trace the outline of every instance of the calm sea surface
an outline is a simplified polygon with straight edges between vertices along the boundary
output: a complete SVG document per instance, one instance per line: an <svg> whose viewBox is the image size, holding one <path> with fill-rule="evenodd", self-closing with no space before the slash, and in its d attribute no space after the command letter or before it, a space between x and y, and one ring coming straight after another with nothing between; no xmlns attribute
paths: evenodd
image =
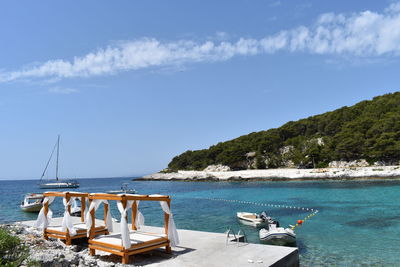
<svg viewBox="0 0 400 267"><path fill-rule="evenodd" d="M241 226L245 231L250 242L258 243L258 233L256 229L238 224L235 217L237 211L259 212L265 210L280 221L282 225L295 224L298 219L303 219L308 213L302 210L281 208L262 207L254 205L209 200L205 198L220 198L318 209L319 213L304 223L302 227L296 229L301 265L306 266L400 266L400 181L297 182L157 182L142 181L132 182L126 178L80 179L81 186L79 192L102 192L119 188L123 182L130 182L131 186L143 194L161 193L173 195L172 210L178 228L215 232L224 232L229 225L237 231ZM25 193L44 191L37 188L35 179L23 181L0 181L0 223L35 219L37 215L20 211L19 206ZM141 202L139 207L144 215L148 225L162 226L162 213L159 204ZM51 206L55 217L63 214L60 199ZM113 216L119 218L115 203L111 206Z"/></svg>

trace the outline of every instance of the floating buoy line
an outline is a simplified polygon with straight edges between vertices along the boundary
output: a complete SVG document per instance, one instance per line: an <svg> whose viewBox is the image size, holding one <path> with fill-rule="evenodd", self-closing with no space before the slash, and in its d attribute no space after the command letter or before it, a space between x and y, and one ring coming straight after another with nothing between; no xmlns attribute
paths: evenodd
<svg viewBox="0 0 400 267"><path fill-rule="evenodd" d="M319 210L311 208L300 207L296 206L281 205L277 204L263 203L248 201L237 200L218 198L202 198L198 197L194 199L208 200L213 201L218 201L234 203L245 204L261 206L279 208L283 208L308 211L312 212L308 214L304 219L300 220L298 220L296 224L290 227L293 230L300 225L301 225L306 221L310 219L314 216L319 212Z"/></svg>

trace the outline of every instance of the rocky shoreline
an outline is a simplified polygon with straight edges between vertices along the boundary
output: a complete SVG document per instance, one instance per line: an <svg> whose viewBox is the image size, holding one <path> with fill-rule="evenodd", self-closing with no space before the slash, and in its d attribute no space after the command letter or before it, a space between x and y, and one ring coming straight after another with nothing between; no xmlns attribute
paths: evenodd
<svg viewBox="0 0 400 267"><path fill-rule="evenodd" d="M307 180L355 180L378 179L400 179L400 166L396 165L397 166L382 166L360 167L336 168L306 169L295 169L291 168L281 169L250 170L232 171L182 171L167 173L155 173L134 179L134 181L146 180L147 181L286 181L294 180L298 181Z"/></svg>
<svg viewBox="0 0 400 267"><path fill-rule="evenodd" d="M87 247L87 240L81 240L77 239L73 240L73 244L70 246L65 245L63 242L56 239L45 240L41 231L36 228L26 226L20 223L15 223L13 224L6 224L0 225L0 227L8 230L12 236L17 236L21 241L21 245L26 246L29 250L29 255L20 266L32 266L55 267L77 267L90 266L111 267L134 266L138 266L138 265L126 264L120 264L121 257L107 253L103 253L100 251L96 251L96 256L90 256ZM140 266L154 263L154 258L161 257L158 255L154 255L144 254L135 256L135 261Z"/></svg>

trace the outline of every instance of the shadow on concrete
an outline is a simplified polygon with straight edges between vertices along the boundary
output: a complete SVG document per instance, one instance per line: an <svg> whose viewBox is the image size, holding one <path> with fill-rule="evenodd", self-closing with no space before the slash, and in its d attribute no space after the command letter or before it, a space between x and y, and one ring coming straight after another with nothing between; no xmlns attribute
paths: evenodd
<svg viewBox="0 0 400 267"><path fill-rule="evenodd" d="M152 251L142 253L135 255L130 256L129 261L129 265L139 266L143 266L156 263L162 263L162 262L176 257L182 255L195 251L195 249L186 247L179 246L174 248L172 254L166 253L164 249L156 249ZM108 255L96 255L96 258L106 262L115 263L121 263L121 257L113 254Z"/></svg>

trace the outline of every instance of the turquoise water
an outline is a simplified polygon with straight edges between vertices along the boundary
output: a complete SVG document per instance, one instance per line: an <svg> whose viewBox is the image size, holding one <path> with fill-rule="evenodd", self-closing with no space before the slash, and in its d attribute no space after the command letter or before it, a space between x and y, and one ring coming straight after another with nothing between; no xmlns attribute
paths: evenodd
<svg viewBox="0 0 400 267"><path fill-rule="evenodd" d="M390 181L302 182L234 182L230 183L220 182L159 182L140 181L130 184L142 194L158 193L173 195L172 207L178 228L217 232L224 232L229 225L237 231L240 227L245 230L250 242L258 243L258 232L253 228L239 225L234 215L238 211L258 212L265 210L280 221L282 225L294 224L298 219L302 219L310 212L294 209L263 207L241 203L206 200L198 198L220 198L318 209L319 213L296 229L301 266L400 266L398 252L400 245L400 213L399 209L400 197L400 181ZM38 191L35 180L28 181L0 181L0 223L34 219L36 215L19 211L19 204L24 193ZM129 179L115 178L111 179L81 179L79 191L100 192L118 188L122 182L129 182ZM162 213L158 204L141 202L140 207L149 225L162 225ZM61 216L62 212L60 199L52 208L56 216ZM119 217L114 203L112 209L113 217Z"/></svg>

